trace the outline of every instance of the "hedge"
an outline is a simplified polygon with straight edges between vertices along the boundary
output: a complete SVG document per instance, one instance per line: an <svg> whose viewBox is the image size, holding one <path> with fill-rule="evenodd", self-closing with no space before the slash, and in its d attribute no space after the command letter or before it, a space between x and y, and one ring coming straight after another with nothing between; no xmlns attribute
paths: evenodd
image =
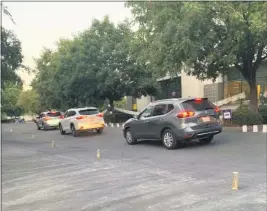
<svg viewBox="0 0 267 211"><path fill-rule="evenodd" d="M234 111L233 110L232 117L232 124L241 126L242 125L256 125L267 124L267 106L260 106L259 108L259 112L257 113L250 112L248 109L248 106L244 105L241 108L241 106Z"/></svg>
<svg viewBox="0 0 267 211"><path fill-rule="evenodd" d="M3 119L2 118L1 123L15 123L15 119Z"/></svg>
<svg viewBox="0 0 267 211"><path fill-rule="evenodd" d="M111 114L108 112L107 111L104 115L104 118L105 122L110 123L122 123L127 121L128 119L133 118L133 115L128 114L116 111L115 111Z"/></svg>

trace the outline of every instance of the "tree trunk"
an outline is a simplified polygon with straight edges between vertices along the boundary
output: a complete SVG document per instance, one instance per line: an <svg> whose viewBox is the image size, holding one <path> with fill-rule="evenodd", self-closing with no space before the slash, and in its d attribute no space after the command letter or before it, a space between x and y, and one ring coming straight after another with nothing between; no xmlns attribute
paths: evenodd
<svg viewBox="0 0 267 211"><path fill-rule="evenodd" d="M249 83L250 89L249 104L249 110L252 112L258 112L258 104L257 89L256 82L252 82L254 83Z"/></svg>
<svg viewBox="0 0 267 211"><path fill-rule="evenodd" d="M110 109L113 113L114 110L114 101L111 99L109 99Z"/></svg>

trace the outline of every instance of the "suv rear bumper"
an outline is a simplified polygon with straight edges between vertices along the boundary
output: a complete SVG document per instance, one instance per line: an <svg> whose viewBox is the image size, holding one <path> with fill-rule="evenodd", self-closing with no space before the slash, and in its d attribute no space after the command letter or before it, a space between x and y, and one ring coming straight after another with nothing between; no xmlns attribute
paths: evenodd
<svg viewBox="0 0 267 211"><path fill-rule="evenodd" d="M184 129L177 130L179 131L174 131L177 139L181 141L186 141L196 139L201 139L206 138L212 136L213 136L222 132L222 126L220 125L215 126L210 128L199 129L197 130L193 130L189 127Z"/></svg>

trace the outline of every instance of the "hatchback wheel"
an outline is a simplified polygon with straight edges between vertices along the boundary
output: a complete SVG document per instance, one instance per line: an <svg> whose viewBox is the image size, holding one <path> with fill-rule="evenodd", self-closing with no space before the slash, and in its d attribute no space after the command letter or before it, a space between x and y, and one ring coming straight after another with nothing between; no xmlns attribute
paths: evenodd
<svg viewBox="0 0 267 211"><path fill-rule="evenodd" d="M126 141L129 145L133 145L137 143L137 140L134 136L130 129L126 130L125 136L126 140Z"/></svg>
<svg viewBox="0 0 267 211"><path fill-rule="evenodd" d="M162 139L163 145L166 147L164 148L171 149L176 149L178 145L178 143L173 133L170 129L168 129L164 131L162 135Z"/></svg>
<svg viewBox="0 0 267 211"><path fill-rule="evenodd" d="M59 129L61 134L64 135L65 133L65 131L63 129L61 124L59 124Z"/></svg>

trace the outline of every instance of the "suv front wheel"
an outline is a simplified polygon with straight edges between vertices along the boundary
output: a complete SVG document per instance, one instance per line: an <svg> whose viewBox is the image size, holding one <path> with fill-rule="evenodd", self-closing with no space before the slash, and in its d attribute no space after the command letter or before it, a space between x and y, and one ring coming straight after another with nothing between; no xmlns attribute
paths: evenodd
<svg viewBox="0 0 267 211"><path fill-rule="evenodd" d="M178 142L175 137L175 136L172 131L173 130L167 129L162 133L162 142L166 149L167 148L168 150L175 149L178 147Z"/></svg>
<svg viewBox="0 0 267 211"><path fill-rule="evenodd" d="M137 140L133 134L130 129L127 129L125 133L125 137L126 141L129 145L133 145L137 143Z"/></svg>

